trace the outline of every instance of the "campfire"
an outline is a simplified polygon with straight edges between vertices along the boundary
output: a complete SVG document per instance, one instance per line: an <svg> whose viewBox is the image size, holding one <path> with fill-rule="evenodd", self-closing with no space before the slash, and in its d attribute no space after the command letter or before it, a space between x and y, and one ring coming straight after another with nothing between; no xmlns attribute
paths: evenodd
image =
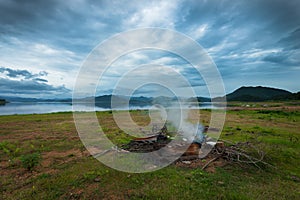
<svg viewBox="0 0 300 200"><path fill-rule="evenodd" d="M171 147L167 145L172 141L172 132L169 132L166 125L164 125L158 132L154 132L156 127L155 125L153 129L154 134L149 136L140 138L136 138L130 141L129 143L122 146L122 149L129 151L129 152L144 153L155 151L167 146L167 147ZM210 129L209 127L199 128L202 126L199 126L198 130L192 142L188 148L181 157L185 157L187 159L197 158L201 154L201 150L200 150L202 146L204 147L209 145L213 145L212 146L216 144L219 146L225 145L221 142L213 142L213 140L205 136L205 133L209 130L219 131L216 129ZM186 138L182 137L181 146L184 146L185 144L189 144L189 143ZM193 156L194 157L189 157L189 156Z"/></svg>
<svg viewBox="0 0 300 200"><path fill-rule="evenodd" d="M248 164L252 164L259 168L258 164L269 165L263 161L264 153L259 151L257 151L259 158L253 157L248 155L242 148L246 146L247 148L252 147L250 143L237 143L235 144L227 141L216 141L211 138L206 136L206 132L216 132L220 130L206 126L199 129L192 142L193 143L188 143L187 139L182 136L182 141L176 144L178 151L182 150L181 146L184 146L184 144L189 144L188 148L185 151L175 163L177 166L184 167L200 167L209 171L214 172L216 166L223 166L230 162L239 162ZM146 153L156 151L164 147L166 147L174 148L174 145L171 147L170 143L172 140L172 132L168 131L167 126L165 125L155 133L156 127L153 128L154 134L146 137L132 139L128 144L122 145L122 149L126 151L140 153ZM225 143L230 145L225 147Z"/></svg>

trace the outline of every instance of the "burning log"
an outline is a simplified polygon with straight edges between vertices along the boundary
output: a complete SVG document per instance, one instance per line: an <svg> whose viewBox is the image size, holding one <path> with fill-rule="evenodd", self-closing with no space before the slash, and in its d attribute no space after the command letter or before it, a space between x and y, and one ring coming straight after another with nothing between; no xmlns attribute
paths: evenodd
<svg viewBox="0 0 300 200"><path fill-rule="evenodd" d="M159 131L157 134L145 137L139 138L134 138L133 141L140 142L157 142L166 141L168 139L167 136L168 130L166 125L164 125ZM155 125L152 127L156 127L154 128L152 128L152 132L156 130L154 129L157 128L157 126Z"/></svg>
<svg viewBox="0 0 300 200"><path fill-rule="evenodd" d="M153 130L153 135L147 137L137 138L134 139L127 144L122 146L122 150L123 149L130 152L145 153L151 152L159 150L164 147L169 147L164 150L164 152L170 152L175 153L185 151L181 157L177 160L176 164L180 166L196 167L200 167L209 171L216 166L223 166L228 163L234 162L241 163L251 164L259 168L260 168L259 164L272 166L262 160L265 154L259 150L255 148L252 144L248 142L244 143L231 143L227 141L216 141L211 138L207 137L204 133L211 131L220 131L217 129L207 127L209 126L203 127L198 125L196 134L192 143L191 144L184 138L181 140L175 140L175 143L169 144L171 139L167 137L169 133L166 124L159 130L154 132L155 127ZM251 148L257 151L258 158L254 155L251 156L252 153ZM206 156L202 158L200 153L204 153ZM187 144L189 146L186 151Z"/></svg>
<svg viewBox="0 0 300 200"><path fill-rule="evenodd" d="M158 135L153 135L151 136L139 138L134 138L133 141L138 142L156 142L157 140Z"/></svg>
<svg viewBox="0 0 300 200"><path fill-rule="evenodd" d="M200 148L201 146L197 143L192 143L189 147L185 152L183 155L184 156L199 155Z"/></svg>
<svg viewBox="0 0 300 200"><path fill-rule="evenodd" d="M139 152L143 153L150 152L158 150L163 147L164 147L171 141L167 136L168 131L166 125L164 125L159 131L159 132L154 135L148 136L147 137L135 138L127 144L122 146L123 149L132 152ZM153 131L157 126L151 130Z"/></svg>
<svg viewBox="0 0 300 200"><path fill-rule="evenodd" d="M166 124L159 131L157 125L154 125L151 131L156 133L150 136L139 138L135 138L127 144L122 146L123 149L132 152L150 152L158 150L166 146L172 140L166 136L169 134ZM189 145L189 142L182 137L183 141L178 141L178 144L174 146L168 146L174 150L170 151L175 151L182 152L184 146L190 146L185 151L181 157L181 160L193 160L198 159L201 152L202 145L204 145L204 148L209 147L209 151L215 144L218 149L224 148L224 142L213 142L210 145L206 137L203 133L211 129L208 127L204 127L198 124L196 133L193 138L192 143Z"/></svg>

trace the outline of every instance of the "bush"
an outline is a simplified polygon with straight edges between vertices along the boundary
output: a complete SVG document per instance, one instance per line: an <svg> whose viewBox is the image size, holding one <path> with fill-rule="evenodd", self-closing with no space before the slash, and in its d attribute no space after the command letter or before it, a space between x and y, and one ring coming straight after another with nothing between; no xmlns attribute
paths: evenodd
<svg viewBox="0 0 300 200"><path fill-rule="evenodd" d="M19 156L21 149L16 146L15 144L5 141L1 142L0 143L0 153L3 152L7 157L8 155L9 162L11 166L12 164L12 167L15 163L15 158L17 158Z"/></svg>
<svg viewBox="0 0 300 200"><path fill-rule="evenodd" d="M20 159L23 167L30 171L32 171L34 167L35 167L40 164L41 159L41 155L38 153L31 153L33 154L29 154L21 156Z"/></svg>

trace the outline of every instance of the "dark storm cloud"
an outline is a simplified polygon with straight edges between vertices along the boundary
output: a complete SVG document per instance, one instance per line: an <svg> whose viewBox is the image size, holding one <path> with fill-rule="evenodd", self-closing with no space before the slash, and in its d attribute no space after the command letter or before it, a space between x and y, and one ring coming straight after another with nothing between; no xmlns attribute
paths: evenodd
<svg viewBox="0 0 300 200"><path fill-rule="evenodd" d="M279 40L278 45L280 45L284 46L286 50L291 50L300 49L300 27L297 28L297 29L288 34L288 36L284 37L283 38ZM300 23L299 24L300 26Z"/></svg>
<svg viewBox="0 0 300 200"><path fill-rule="evenodd" d="M283 52L274 53L269 55L262 59L265 61L284 65L285 67L292 66L300 66L300 61L299 57L300 55L300 51L295 52L293 51L281 51Z"/></svg>
<svg viewBox="0 0 300 200"><path fill-rule="evenodd" d="M178 87L186 88L195 87L203 87L207 85L204 83L200 83L204 81L200 80L198 80L199 82L192 81L189 83L190 85L185 84Z"/></svg>
<svg viewBox="0 0 300 200"><path fill-rule="evenodd" d="M37 37L34 37L35 34L42 32L43 26L47 24L48 26L51 24L51 19L53 19L56 14L56 10L59 6L58 1L50 0L51 1L46 1L32 0L28 1L16 0L0 0L0 11L1 15L0 22L0 35L5 36L3 35L15 36L24 38L29 39L40 39L41 36ZM54 30L55 23L54 26L50 26Z"/></svg>
<svg viewBox="0 0 300 200"><path fill-rule="evenodd" d="M217 52L216 57L228 54L232 52L240 53L245 50L256 48L264 49L277 47L278 48L285 48L287 44L286 42L276 43L282 38L288 37L288 38L294 46L299 33L296 31L289 36L290 32L295 30L300 24L300 13L298 9L300 6L300 1L292 0L293 1L271 0L266 0L262 1L258 0L250 1L234 1L224 0L222 1L216 0L210 1L193 1L188 7L188 13L185 18L186 22L190 22L192 24L208 24L209 27L207 33L198 41L206 48L214 47L223 42L225 43L223 49ZM227 44L232 42L232 45Z"/></svg>
<svg viewBox="0 0 300 200"><path fill-rule="evenodd" d="M253 17L256 22L260 23L259 19L260 20L271 23L270 24L271 31L278 32L283 32L293 30L294 26L299 26L300 18L299 8L300 6L300 1L296 0L285 1L283 0L263 0L265 1L257 0L254 1L250 1L244 7L248 12L249 17Z"/></svg>
<svg viewBox="0 0 300 200"><path fill-rule="evenodd" d="M1 78L0 79L0 93L3 94L42 94L55 94L60 93L58 94L68 93L71 91L63 86L56 87L45 83L34 80L24 80L20 81Z"/></svg>
<svg viewBox="0 0 300 200"><path fill-rule="evenodd" d="M276 63L281 63L287 60L288 56L287 54L279 53L275 53L270 55L269 55L264 58L263 60L266 61Z"/></svg>
<svg viewBox="0 0 300 200"><path fill-rule="evenodd" d="M208 27L204 35L197 40L209 53L218 67L224 79L226 85L228 79L227 90L237 89L239 81L241 86L246 81L257 80L256 84L260 84L264 85L270 82L274 83L270 78L272 73L276 77L278 82L288 82L290 74L299 74L295 67L300 66L300 53L299 49L300 45L300 13L298 8L300 7L300 1L294 0L290 1L274 0L266 0L262 1L258 0L250 1L213 1L193 1L192 5L187 6L185 21L192 24L205 25ZM230 79L235 79L234 84L231 83ZM188 28L181 27L179 28L188 30ZM281 72L282 76L276 74ZM296 87L291 86L294 91Z"/></svg>
<svg viewBox="0 0 300 200"><path fill-rule="evenodd" d="M206 85L203 79L196 68L192 67L184 67L183 69L182 67L181 75L188 80L190 85L193 87L199 87L206 86ZM181 86L183 87L187 87L187 85L185 84Z"/></svg>
<svg viewBox="0 0 300 200"><path fill-rule="evenodd" d="M292 31L285 36L280 39L279 40L274 46L280 47L282 51L274 53L273 53L263 58L263 61L265 61L284 65L285 66L299 66L300 64L300 58L299 60L300 52L300 27L298 27L298 28Z"/></svg>
<svg viewBox="0 0 300 200"><path fill-rule="evenodd" d="M36 78L32 80L35 80L33 81L44 82L48 82L46 79Z"/></svg>
<svg viewBox="0 0 300 200"><path fill-rule="evenodd" d="M32 73L27 70L12 69L10 68L0 67L0 74L2 78L0 78L0 94L55 94L59 93L61 94L70 93L70 90L68 89L64 86L54 86L50 84L48 84L48 80L41 78L47 76L49 72L43 71L42 71L38 73Z"/></svg>
<svg viewBox="0 0 300 200"><path fill-rule="evenodd" d="M20 78L31 79L37 77L46 76L48 73L44 71L39 72L38 74L34 74L30 72L27 70L21 70L17 69L17 70L9 68L1 67L0 68L0 73L2 73L7 74L5 75L11 78Z"/></svg>
<svg viewBox="0 0 300 200"><path fill-rule="evenodd" d="M0 19L1 24L5 24L14 25L25 23L25 22L38 20L44 17L46 17L50 15L54 12L56 7L58 7L58 5L59 1L53 0L44 1L36 0L29 0L31 1L25 0L1 0L0 3L0 11L3 16L6 16Z"/></svg>
<svg viewBox="0 0 300 200"><path fill-rule="evenodd" d="M48 43L79 52L88 53L97 43L109 36L111 32L119 30L120 32L120 19L117 20L113 17L118 14L117 10L109 7L110 3L109 1L80 1L76 2L72 1L48 0L47 1L33 0L24 1L12 0L0 0L0 11L1 15L0 22L0 35L9 37L14 36L29 41ZM1 37L1 40L6 41L5 37ZM108 11L107 15L104 13L102 14L103 11Z"/></svg>

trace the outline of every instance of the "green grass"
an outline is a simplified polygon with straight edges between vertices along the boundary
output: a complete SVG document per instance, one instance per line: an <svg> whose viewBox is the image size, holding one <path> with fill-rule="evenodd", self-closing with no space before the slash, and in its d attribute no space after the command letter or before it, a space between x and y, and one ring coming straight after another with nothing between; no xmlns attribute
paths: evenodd
<svg viewBox="0 0 300 200"><path fill-rule="evenodd" d="M266 152L265 161L272 165L276 168L265 167L261 170L253 166L233 164L217 169L215 173L211 173L198 169L182 168L172 165L157 171L143 174L131 174L117 171L105 166L94 158L79 152L84 152L84 148L78 137L71 113L59 113L51 114L0 116L0 140L2 145L0 151L0 161L1 165L0 180L1 185L0 189L3 199L299 199L300 195L299 183L300 171L299 164L300 150L300 115L299 111L247 110L228 111L225 126L220 138L237 142L242 141L256 142L257 146ZM128 142L130 138L117 127L110 112L99 112L97 115L106 134L113 142L119 145ZM42 164L38 166L31 172L26 171L17 160L31 152L39 152L42 156ZM137 123L148 124L149 120L145 111L132 111L131 115ZM201 121L206 125L209 121L210 111L205 109L201 114ZM16 161L14 165L9 165L8 160L12 158Z"/></svg>

